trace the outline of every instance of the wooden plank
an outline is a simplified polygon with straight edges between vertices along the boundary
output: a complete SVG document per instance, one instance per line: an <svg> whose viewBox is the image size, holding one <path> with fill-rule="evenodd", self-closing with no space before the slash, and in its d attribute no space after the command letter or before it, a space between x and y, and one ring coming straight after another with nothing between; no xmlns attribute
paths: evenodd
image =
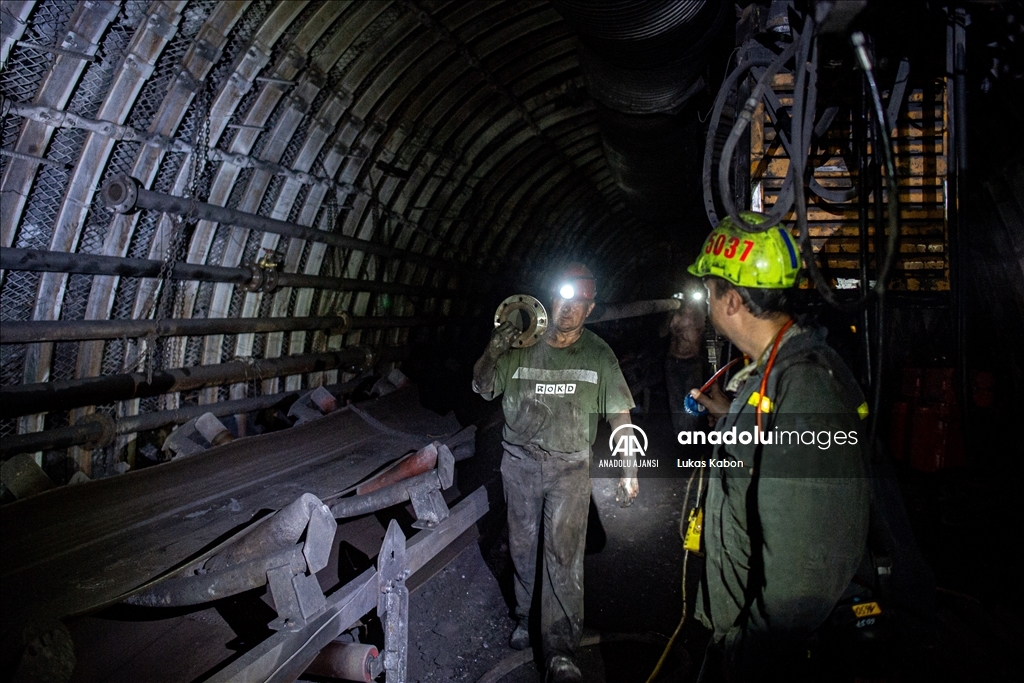
<svg viewBox="0 0 1024 683"><path fill-rule="evenodd" d="M903 177L910 176L938 176L943 177L947 175L947 165L945 157L941 156L933 157L896 157L895 162L897 174ZM785 178L789 165L789 158L771 158L765 166L763 164L765 177ZM848 176L847 172L825 172L825 176L841 177Z"/></svg>

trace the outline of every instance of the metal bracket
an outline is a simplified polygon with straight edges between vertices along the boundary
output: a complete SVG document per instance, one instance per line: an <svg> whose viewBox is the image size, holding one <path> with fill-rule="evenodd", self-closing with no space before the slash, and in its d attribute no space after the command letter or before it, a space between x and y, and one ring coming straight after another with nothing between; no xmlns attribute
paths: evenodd
<svg viewBox="0 0 1024 683"><path fill-rule="evenodd" d="M379 589L377 611L379 615L383 615L385 636L385 646L382 659L387 683L405 683L407 663L408 611L409 592L405 585L405 580L409 573L406 562L406 539L397 522L393 519L389 525L381 550L378 562L378 585Z"/></svg>
<svg viewBox="0 0 1024 683"><path fill-rule="evenodd" d="M327 566L337 528L337 523L326 504L322 503L311 510L310 517L306 530L306 538L303 549L303 555L306 559L308 573L314 574Z"/></svg>
<svg viewBox="0 0 1024 683"><path fill-rule="evenodd" d="M267 625L274 630L296 631L301 629L310 618L321 612L327 603L315 575L293 574L291 567L286 565L272 569L267 572L269 586L278 616Z"/></svg>
<svg viewBox="0 0 1024 683"><path fill-rule="evenodd" d="M417 519L412 525L414 528L429 529L434 527L449 516L450 512L440 490L449 488L453 484L454 476L454 457L447 445L439 444L438 449L436 472L439 485L429 481L424 481L408 488L411 503Z"/></svg>
<svg viewBox="0 0 1024 683"><path fill-rule="evenodd" d="M310 517L305 530L305 541L302 551L308 573L297 573L288 565L276 567L267 571L268 582L278 617L268 624L271 629L294 631L301 629L314 616L325 609L326 601L315 573L327 566L337 527L337 523L324 503L310 508Z"/></svg>
<svg viewBox="0 0 1024 683"><path fill-rule="evenodd" d="M409 487L408 491L417 520L411 525L416 528L427 529L434 527L441 521L447 518L449 514L449 510L439 489L434 485L428 482L422 482L414 486Z"/></svg>

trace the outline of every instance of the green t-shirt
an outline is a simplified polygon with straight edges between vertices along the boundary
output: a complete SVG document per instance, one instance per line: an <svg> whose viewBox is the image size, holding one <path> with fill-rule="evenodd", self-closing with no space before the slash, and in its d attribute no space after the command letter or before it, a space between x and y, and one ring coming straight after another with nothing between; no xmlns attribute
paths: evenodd
<svg viewBox="0 0 1024 683"><path fill-rule="evenodd" d="M488 401L503 394L503 409L506 422L503 433L505 442L523 446L533 444L549 452L576 453L587 450L596 438L597 418L627 411L635 405L614 353L608 345L591 331L584 329L581 338L568 347L559 350L542 341L528 348L513 348L499 358L496 365L493 392L482 394Z"/></svg>

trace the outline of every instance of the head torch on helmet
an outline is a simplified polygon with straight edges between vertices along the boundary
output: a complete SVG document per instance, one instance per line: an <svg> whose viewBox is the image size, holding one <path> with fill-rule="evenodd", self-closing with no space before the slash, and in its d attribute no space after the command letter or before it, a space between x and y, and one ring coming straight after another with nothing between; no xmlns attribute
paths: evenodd
<svg viewBox="0 0 1024 683"><path fill-rule="evenodd" d="M571 264L561 274L556 283L555 290L556 295L564 300L583 299L594 301L596 294L596 281L590 270L581 264Z"/></svg>
<svg viewBox="0 0 1024 683"><path fill-rule="evenodd" d="M783 228L778 227L754 233L737 229L727 215L707 238L697 259L687 270L696 277L718 276L739 287L764 288L788 288L795 284L800 265L797 248L791 235ZM741 217L750 224L757 225L765 222L768 216L753 212L741 212Z"/></svg>

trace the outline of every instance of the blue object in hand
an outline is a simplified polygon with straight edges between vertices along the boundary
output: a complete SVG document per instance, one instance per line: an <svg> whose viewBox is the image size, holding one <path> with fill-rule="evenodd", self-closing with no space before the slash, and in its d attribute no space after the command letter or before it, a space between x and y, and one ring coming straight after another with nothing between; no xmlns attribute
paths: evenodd
<svg viewBox="0 0 1024 683"><path fill-rule="evenodd" d="M686 413L692 415L702 415L708 412L706 408L698 402L695 398L690 395L686 395L684 402L684 408Z"/></svg>

